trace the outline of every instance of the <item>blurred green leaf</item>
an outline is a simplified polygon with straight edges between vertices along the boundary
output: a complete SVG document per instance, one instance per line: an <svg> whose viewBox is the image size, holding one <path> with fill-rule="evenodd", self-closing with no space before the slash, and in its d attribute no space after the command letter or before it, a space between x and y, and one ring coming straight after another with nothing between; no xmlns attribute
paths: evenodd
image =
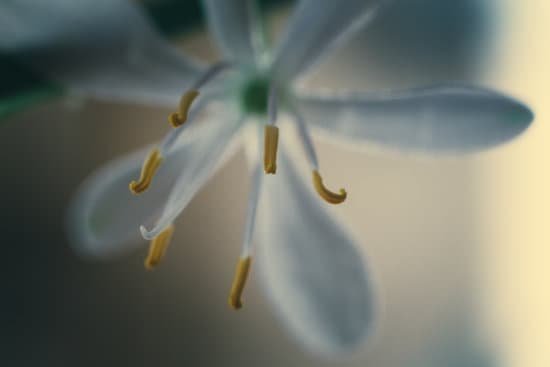
<svg viewBox="0 0 550 367"><path fill-rule="evenodd" d="M62 88L42 78L19 64L12 58L6 55L0 55L0 120L33 104L62 94Z"/></svg>

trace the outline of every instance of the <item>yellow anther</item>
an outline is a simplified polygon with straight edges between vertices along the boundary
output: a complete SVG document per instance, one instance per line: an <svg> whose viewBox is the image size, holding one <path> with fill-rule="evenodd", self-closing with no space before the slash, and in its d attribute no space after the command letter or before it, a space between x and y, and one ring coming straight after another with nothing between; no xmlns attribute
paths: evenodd
<svg viewBox="0 0 550 367"><path fill-rule="evenodd" d="M164 230L150 242L149 250L148 255L144 261L144 265L147 270L152 270L159 264L161 260L164 256L167 248L171 240L174 230L174 226L170 226Z"/></svg>
<svg viewBox="0 0 550 367"><path fill-rule="evenodd" d="M155 149L151 151L149 155L143 164L139 181L134 181L130 182L129 187L130 191L135 194L139 194L145 191L149 186L158 168L162 162L162 157L159 150L155 148Z"/></svg>
<svg viewBox="0 0 550 367"><path fill-rule="evenodd" d="M180 126L186 122L188 116L188 112L193 101L198 97L199 93L197 90L191 90L182 95L179 106L179 111L173 113L169 115L168 120L175 129Z"/></svg>
<svg viewBox="0 0 550 367"><path fill-rule="evenodd" d="M271 125L265 125L264 146L264 169L265 173L270 174L275 174L277 166L276 164L277 156L278 142L279 130L277 126Z"/></svg>
<svg viewBox="0 0 550 367"><path fill-rule="evenodd" d="M313 184L315 188L318 193L323 199L329 203L334 204L338 204L344 202L347 196L347 192L343 189L339 189L339 193L335 193L327 189L323 184L322 178L317 170L313 170Z"/></svg>
<svg viewBox="0 0 550 367"><path fill-rule="evenodd" d="M231 307L236 310L240 309L243 305L241 297L249 274L251 263L251 257L247 256L246 258L240 258L238 263L236 269L229 297L228 302Z"/></svg>

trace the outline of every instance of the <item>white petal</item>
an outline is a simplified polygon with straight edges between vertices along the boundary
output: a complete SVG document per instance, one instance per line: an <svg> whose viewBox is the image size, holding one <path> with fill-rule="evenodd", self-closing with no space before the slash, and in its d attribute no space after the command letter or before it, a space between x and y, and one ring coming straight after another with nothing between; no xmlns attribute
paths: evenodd
<svg viewBox="0 0 550 367"><path fill-rule="evenodd" d="M533 114L529 108L517 100L489 90L464 86L441 86L377 95L343 94L339 95L311 96L298 97L298 107L309 124L326 134L327 138L343 138L352 143L372 143L379 146L397 149L424 152L440 152L455 153L479 150L503 143L515 137L527 128L533 119Z"/></svg>
<svg viewBox="0 0 550 367"><path fill-rule="evenodd" d="M263 31L256 2L252 0L204 0L204 4L207 15L210 32L215 39L224 57L229 60L238 61L244 64L253 65L260 60L261 54L264 50L264 38Z"/></svg>
<svg viewBox="0 0 550 367"><path fill-rule="evenodd" d="M307 188L284 149L279 150L277 174L264 179L257 223L258 263L255 267L260 273L270 300L281 319L299 341L314 352L324 354L337 354L348 351L357 346L364 340L372 323L373 309L369 279L361 254L351 237L339 223L327 213L327 204L313 194L310 184Z"/></svg>
<svg viewBox="0 0 550 367"><path fill-rule="evenodd" d="M213 112L212 116L208 118L210 127L201 122L202 127L210 130L210 134L199 140L190 143L195 145L194 152L195 159L190 160L188 164L180 170L180 174L175 183L173 188L160 213L155 220L143 222L140 228L143 238L152 239L170 225L185 208L197 192L221 164L229 157L235 146L237 133L242 126L243 118L237 109L223 105Z"/></svg>
<svg viewBox="0 0 550 367"><path fill-rule="evenodd" d="M100 99L171 105L177 104L178 99L185 87L198 72L198 66L161 38L140 8L133 1L119 0L86 0L82 1L64 0L39 1L31 0L1 1L0 6L0 50L14 54L36 71L57 82L77 92L86 94Z"/></svg>
<svg viewBox="0 0 550 367"><path fill-rule="evenodd" d="M119 159L106 165L97 171L84 182L72 201L68 215L68 226L71 242L77 251L86 256L106 257L113 256L134 248L142 242L139 226L158 214L166 203L174 184L181 172L194 172L202 165L207 166L210 162L210 151L214 150L213 141L224 136L227 123L223 118L221 107L209 106L204 112L205 118L196 122L193 127L186 130L185 135L179 139L177 145L163 161L149 189L141 195L132 195L128 187L129 182L139 177L143 161L151 147ZM198 178L189 177L188 183L191 187Z"/></svg>
<svg viewBox="0 0 550 367"><path fill-rule="evenodd" d="M139 231L139 225L149 217L163 204L180 167L185 167L187 162L191 157L190 147L186 146L168 158L160 168L150 189L144 194L137 196L132 195L128 187L129 182L139 177L141 166L151 147L116 160L107 164L92 174L82 185L72 201L68 215L68 227L71 243L78 252L86 256L108 257L117 255L133 248L142 243Z"/></svg>
<svg viewBox="0 0 550 367"><path fill-rule="evenodd" d="M331 50L344 41L372 18L379 6L385 0L349 0L345 1L325 0L301 0L291 19L287 30L276 50L273 70L276 80L284 82L305 71L318 61Z"/></svg>

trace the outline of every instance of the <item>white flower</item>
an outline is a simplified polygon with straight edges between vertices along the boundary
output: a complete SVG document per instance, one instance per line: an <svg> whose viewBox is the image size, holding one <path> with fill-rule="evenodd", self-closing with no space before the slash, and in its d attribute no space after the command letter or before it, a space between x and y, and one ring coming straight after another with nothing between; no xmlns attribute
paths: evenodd
<svg viewBox="0 0 550 367"><path fill-rule="evenodd" d="M251 172L251 189L241 256L229 303L237 309L250 265L253 237L258 245L256 269L263 275L264 287L277 313L299 341L311 349L329 354L346 351L363 341L374 318L369 279L362 257L353 239L329 214L328 206L314 196L315 191L329 203L342 203L347 194L330 192L323 184L309 129L355 144L373 143L391 148L432 153L473 151L505 142L523 131L533 119L531 111L518 101L488 90L464 86L442 86L371 96L359 93L305 94L291 84L373 17L383 0L300 0L283 36L272 53L266 46L253 2L245 0L204 0L211 32L223 52L223 60L207 68L187 58L160 37L133 3L121 0L53 0L42 3L30 0L4 2L0 7L5 18L0 29L4 31L0 46L17 54L38 71L80 93L102 99L169 105L175 105L180 92L185 91L178 111L168 118L174 127L159 145L112 162L91 176L78 192L71 210L71 233L79 251L93 256L111 256L135 247L139 233L152 243L146 265L152 267L161 259L172 233L174 221L205 182L230 154L244 135ZM291 116L295 129L289 124L281 124L281 139L277 125L280 109ZM301 174L310 171L314 185L306 186ZM130 187L137 197L128 192L128 183L141 175ZM303 155L309 167L298 164Z"/></svg>

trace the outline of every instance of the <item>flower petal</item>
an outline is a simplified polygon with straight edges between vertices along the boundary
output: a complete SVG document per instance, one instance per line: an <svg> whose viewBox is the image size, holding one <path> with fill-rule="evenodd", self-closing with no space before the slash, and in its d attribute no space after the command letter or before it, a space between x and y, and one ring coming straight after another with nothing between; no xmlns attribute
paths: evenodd
<svg viewBox="0 0 550 367"><path fill-rule="evenodd" d="M86 180L76 194L71 204L68 215L68 229L71 241L77 251L86 256L105 257L113 256L136 247L141 243L139 226L160 212L170 196L170 192L182 170L187 180L188 187L194 187L203 183L201 167L209 167L208 173L211 173L211 151L218 151L213 143L225 146L224 141L229 125L224 118L225 105L210 105L203 111L205 118L197 121L185 131L185 135L179 138L177 144L164 159L149 189L139 196L132 195L128 187L129 182L139 177L142 164L151 147L114 161L101 168ZM195 178L192 173L198 174Z"/></svg>
<svg viewBox="0 0 550 367"><path fill-rule="evenodd" d="M243 64L254 65L260 61L261 53L265 51L264 36L258 9L255 1L251 0L204 0L204 4L207 16L210 32L215 39L224 57L233 61L238 61Z"/></svg>
<svg viewBox="0 0 550 367"><path fill-rule="evenodd" d="M172 105L176 104L183 89L199 70L198 66L161 38L140 8L133 1L119 0L88 0L75 2L70 0L53 0L45 2L30 0L0 2L0 50L14 54L36 71L71 89L100 99Z"/></svg>
<svg viewBox="0 0 550 367"><path fill-rule="evenodd" d="M176 181L172 190L157 218L153 221L145 221L140 228L142 235L145 239L152 239L162 232L166 227L170 225L185 208L197 192L215 171L230 155L231 147L235 147L235 137L242 126L243 118L237 108L222 105L214 112L209 125L210 133L203 138L192 143L196 146L193 159L190 159L188 164L180 170L180 174Z"/></svg>
<svg viewBox="0 0 550 367"><path fill-rule="evenodd" d="M313 196L312 189L305 186L287 152L282 148L279 153L277 174L264 179L257 224L258 264L255 268L261 273L268 295L281 319L301 343L314 352L325 354L342 353L363 342L372 323L373 307L368 275L360 252L348 233L327 213L320 198Z"/></svg>
<svg viewBox="0 0 550 367"><path fill-rule="evenodd" d="M338 1L330 0L301 0L291 19L286 32L276 50L273 71L275 79L281 82L287 81L305 71L318 61L331 50L351 36L362 26L372 19L383 0L348 0L343 3Z"/></svg>
<svg viewBox="0 0 550 367"><path fill-rule="evenodd" d="M375 96L356 94L350 94L298 97L297 103L307 122L328 136L344 138L349 142L362 143L373 143L380 146L401 150L425 152L465 152L478 150L500 144L513 138L526 129L533 119L533 114L529 108L517 100L489 90L474 87L451 85L412 90Z"/></svg>

